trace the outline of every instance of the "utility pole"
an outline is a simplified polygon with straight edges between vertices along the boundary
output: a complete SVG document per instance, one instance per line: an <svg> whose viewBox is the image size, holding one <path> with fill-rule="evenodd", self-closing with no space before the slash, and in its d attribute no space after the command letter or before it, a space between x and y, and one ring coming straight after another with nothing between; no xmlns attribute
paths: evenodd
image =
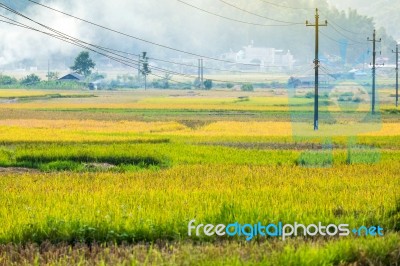
<svg viewBox="0 0 400 266"><path fill-rule="evenodd" d="M200 59L201 65L201 87L203 90L204 86L204 70L203 59Z"/></svg>
<svg viewBox="0 0 400 266"><path fill-rule="evenodd" d="M381 39L377 40L376 37L376 30L374 29L372 41L368 36L368 39L366 40L373 42L373 54L372 73L372 114L375 114L376 96L376 44L377 42L381 42Z"/></svg>
<svg viewBox="0 0 400 266"><path fill-rule="evenodd" d="M201 86L201 59L198 59L198 87L200 90Z"/></svg>
<svg viewBox="0 0 400 266"><path fill-rule="evenodd" d="M399 58L399 54L398 43L396 46L396 51L391 50L393 51L392 52L396 54L396 107L398 107L399 93L399 84L398 79L399 69L398 64Z"/></svg>
<svg viewBox="0 0 400 266"><path fill-rule="evenodd" d="M319 24L319 19L318 8L316 8L315 20L315 24L310 24L307 20L306 22L306 26L310 26L315 27L315 57L314 61L315 67L315 89L314 108L314 129L316 132L319 128L319 101L319 49L319 27L328 25L328 21L327 23L326 19L324 24Z"/></svg>
<svg viewBox="0 0 400 266"><path fill-rule="evenodd" d="M48 83L50 80L50 61L48 58L48 69L47 73Z"/></svg>

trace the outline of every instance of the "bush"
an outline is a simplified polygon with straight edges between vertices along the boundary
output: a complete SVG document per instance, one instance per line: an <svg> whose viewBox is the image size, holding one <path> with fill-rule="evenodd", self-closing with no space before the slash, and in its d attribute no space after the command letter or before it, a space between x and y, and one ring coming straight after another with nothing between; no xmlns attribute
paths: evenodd
<svg viewBox="0 0 400 266"><path fill-rule="evenodd" d="M314 92L309 92L305 94L305 98L307 98L311 99L315 97L315 96Z"/></svg>
<svg viewBox="0 0 400 266"><path fill-rule="evenodd" d="M22 79L20 82L22 85L34 85L38 83L40 83L41 79L37 75L33 74L32 74L30 75L29 75Z"/></svg>
<svg viewBox="0 0 400 266"><path fill-rule="evenodd" d="M353 97L354 95L354 93L352 92L345 92L340 95L346 97L346 96L349 97Z"/></svg>
<svg viewBox="0 0 400 266"><path fill-rule="evenodd" d="M204 81L204 87L206 90L210 90L213 86L213 84L212 80L208 79Z"/></svg>
<svg viewBox="0 0 400 266"><path fill-rule="evenodd" d="M244 84L241 86L241 90L244 91L250 91L248 92L252 91L250 92L254 91L254 88L252 84Z"/></svg>
<svg viewBox="0 0 400 266"><path fill-rule="evenodd" d="M226 86L226 88L231 89L235 86L234 85L233 83L227 83Z"/></svg>
<svg viewBox="0 0 400 266"><path fill-rule="evenodd" d="M0 75L0 85L5 85L5 86L9 85L13 85L17 83L17 80L15 78L8 76L4 75Z"/></svg>
<svg viewBox="0 0 400 266"><path fill-rule="evenodd" d="M47 77L49 81L57 81L59 78L59 73L57 72L50 72L45 76Z"/></svg>

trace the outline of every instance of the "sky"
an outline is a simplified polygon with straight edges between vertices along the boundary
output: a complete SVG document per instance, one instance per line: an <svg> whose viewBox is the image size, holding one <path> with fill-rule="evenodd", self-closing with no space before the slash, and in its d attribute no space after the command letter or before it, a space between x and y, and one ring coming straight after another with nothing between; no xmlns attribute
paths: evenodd
<svg viewBox="0 0 400 266"><path fill-rule="evenodd" d="M175 0L120 0L116 1L104 0L91 1L71 0L43 0L42 3L108 27L151 41L183 50L216 57L223 52L235 51L248 44L254 39L254 35L250 34L237 35L231 39L227 35L235 32L236 28L247 29L243 25L226 21L197 11ZM29 5L29 0L2 0L1 2L44 24L48 25L70 35L85 41L120 50L133 53L147 51L155 57L168 58L177 58L185 55L109 32L65 16L36 5ZM47 60L62 61L65 66L69 66L78 52L82 49L38 33L2 23L0 29L0 52L0 67L23 61L31 61L31 65L47 66ZM230 17L240 20L249 20L249 17L238 11L230 9L222 10L222 4L216 0L186 0L193 4L218 13L225 14L229 13ZM18 18L7 11L1 10L0 14L39 28L41 27L22 18ZM238 0L244 8L249 9L251 2ZM313 33L305 27L295 29L311 35ZM264 43L268 45L268 37ZM290 43L289 39L282 42ZM298 20L303 22L303 17Z"/></svg>
<svg viewBox="0 0 400 266"><path fill-rule="evenodd" d="M205 20L200 26L191 19L194 15L187 11L184 6L175 1L139 0L125 0L111 1L107 0L89 1L71 0L73 1L41 1L55 8L117 30L126 33L130 33L144 39L176 47L178 42L180 48L204 53L209 52L204 49L204 39L200 36L205 36L214 30ZM10 0L2 2L19 10L25 15L70 35L89 42L134 53L147 49L150 46L145 43L118 35L78 21L36 5L32 5L26 8L27 0ZM37 59L45 62L50 54L62 58L78 52L80 49L44 35L3 23L0 29L0 48L3 52L0 56L0 66L26 59ZM168 52L163 49L151 46L152 53L160 56ZM11 13L2 11L2 14L8 17L15 18ZM39 27L18 17L18 21ZM186 23L174 23L183 20L189 21ZM195 31L196 35L188 33Z"/></svg>

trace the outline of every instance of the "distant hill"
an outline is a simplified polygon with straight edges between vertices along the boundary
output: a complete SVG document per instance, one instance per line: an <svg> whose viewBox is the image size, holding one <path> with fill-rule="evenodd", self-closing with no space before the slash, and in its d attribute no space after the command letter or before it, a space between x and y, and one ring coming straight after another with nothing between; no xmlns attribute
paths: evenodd
<svg viewBox="0 0 400 266"><path fill-rule="evenodd" d="M397 40L400 42L400 29L398 25L400 25L400 1L386 0L367 1L365 0L327 0L331 5L336 7L339 9L347 10L349 8L353 9L357 9L360 14L375 18L374 19L377 27L382 27L386 28L388 34L393 36Z"/></svg>

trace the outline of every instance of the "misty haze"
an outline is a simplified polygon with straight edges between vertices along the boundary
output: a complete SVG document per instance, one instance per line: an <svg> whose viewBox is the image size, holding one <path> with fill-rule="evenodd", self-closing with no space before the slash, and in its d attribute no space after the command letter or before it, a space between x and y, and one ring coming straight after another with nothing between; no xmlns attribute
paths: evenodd
<svg viewBox="0 0 400 266"><path fill-rule="evenodd" d="M399 83L400 0L86 0L0 0L0 265L241 265L294 266L337 265L396 266L400 264L400 134Z"/></svg>

